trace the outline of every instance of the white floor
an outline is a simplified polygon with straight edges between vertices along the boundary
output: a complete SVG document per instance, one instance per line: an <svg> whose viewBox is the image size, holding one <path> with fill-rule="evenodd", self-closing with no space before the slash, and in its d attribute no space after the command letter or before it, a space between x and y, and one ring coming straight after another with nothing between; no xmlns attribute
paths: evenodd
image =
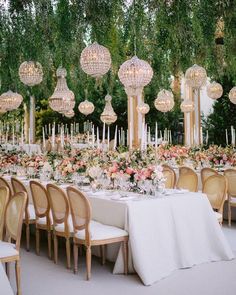
<svg viewBox="0 0 236 295"><path fill-rule="evenodd" d="M139 279L137 275L130 275L126 276L120 275L112 275L113 264L108 263L103 267L97 258L93 258L92 271L92 278L89 282L85 280L85 262L84 258L80 257L79 268L79 274L75 275L65 267L65 259L63 246L60 252L59 264L56 265L46 257L46 246L42 247L41 255L37 256L34 251L34 239L32 239L32 248L31 252L27 252L22 248L22 258L21 262L22 270L22 287L23 295L62 295L77 294L90 295L97 294L127 295L125 294L136 295L142 294L149 295L153 294L164 295L236 295L236 260L225 262L216 262L193 267L194 268L175 271L173 274L151 286L145 287ZM226 225L223 230L235 254L236 254L236 225L229 228ZM11 283L15 291L15 278L12 265L11 270Z"/></svg>

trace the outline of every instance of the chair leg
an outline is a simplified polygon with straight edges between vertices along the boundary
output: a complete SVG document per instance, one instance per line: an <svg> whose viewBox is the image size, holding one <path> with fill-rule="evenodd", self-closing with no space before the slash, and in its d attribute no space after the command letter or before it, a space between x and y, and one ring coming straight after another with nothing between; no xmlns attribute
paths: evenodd
<svg viewBox="0 0 236 295"><path fill-rule="evenodd" d="M70 269L71 268L71 264L70 251L70 238L66 238L66 249L67 263L67 268Z"/></svg>
<svg viewBox="0 0 236 295"><path fill-rule="evenodd" d="M16 279L17 291L17 295L21 295L22 294L21 292L20 277L20 264L18 263L21 263L17 260L15 264L15 269Z"/></svg>
<svg viewBox="0 0 236 295"><path fill-rule="evenodd" d="M5 265L5 270L8 278L10 281L10 263L6 262Z"/></svg>
<svg viewBox="0 0 236 295"><path fill-rule="evenodd" d="M74 274L77 274L78 272L78 248L79 248L77 244L75 243L74 242L73 248L74 262Z"/></svg>
<svg viewBox="0 0 236 295"><path fill-rule="evenodd" d="M54 236L54 263L57 264L58 260L58 239L55 233Z"/></svg>
<svg viewBox="0 0 236 295"><path fill-rule="evenodd" d="M123 247L123 251L124 267L124 274L127 275L128 273L128 242L126 241L124 241L122 245Z"/></svg>
<svg viewBox="0 0 236 295"><path fill-rule="evenodd" d="M228 203L228 225L231 226L231 208L229 200Z"/></svg>
<svg viewBox="0 0 236 295"><path fill-rule="evenodd" d="M30 249L30 226L27 222L26 227L26 250L29 251Z"/></svg>
<svg viewBox="0 0 236 295"><path fill-rule="evenodd" d="M36 228L36 254L39 255L40 253L40 233L39 229Z"/></svg>
<svg viewBox="0 0 236 295"><path fill-rule="evenodd" d="M79 245L79 255L82 256L83 254L83 245L81 245L83 244Z"/></svg>
<svg viewBox="0 0 236 295"><path fill-rule="evenodd" d="M49 259L52 259L52 255L51 244L51 230L49 230L48 233L48 255Z"/></svg>
<svg viewBox="0 0 236 295"><path fill-rule="evenodd" d="M90 280L91 276L91 246L86 246L86 260L87 276L87 280Z"/></svg>
<svg viewBox="0 0 236 295"><path fill-rule="evenodd" d="M100 251L101 261L102 265L104 265L106 261L106 245L100 245Z"/></svg>

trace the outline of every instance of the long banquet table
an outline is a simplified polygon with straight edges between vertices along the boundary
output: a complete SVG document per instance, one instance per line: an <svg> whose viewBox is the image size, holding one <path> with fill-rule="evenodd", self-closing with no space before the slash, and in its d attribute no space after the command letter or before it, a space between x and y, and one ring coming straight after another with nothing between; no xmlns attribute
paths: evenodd
<svg viewBox="0 0 236 295"><path fill-rule="evenodd" d="M232 260L234 256L225 238L221 228L216 218L206 195L200 193L196 193L176 191L169 191L168 195L163 195L159 197L146 197L133 193L129 193L127 197L121 198L117 191L98 191L94 193L91 191L84 192L88 197L92 207L93 219L105 224L119 227L125 229L129 232L129 271L137 273L145 285L150 285L168 276L175 270L183 268L188 268L202 263L225 260ZM115 262L113 273L123 273L123 261L121 247L108 246L107 253L107 258ZM25 180L24 184L28 187L29 181ZM68 183L60 186L65 189Z"/></svg>

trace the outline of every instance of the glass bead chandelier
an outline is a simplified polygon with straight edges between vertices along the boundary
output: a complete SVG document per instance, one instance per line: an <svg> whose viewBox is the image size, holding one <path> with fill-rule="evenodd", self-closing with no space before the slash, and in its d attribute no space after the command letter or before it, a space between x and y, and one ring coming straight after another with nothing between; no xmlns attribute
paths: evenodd
<svg viewBox="0 0 236 295"><path fill-rule="evenodd" d="M229 93L229 98L231 102L231 103L236 104L236 86L232 88Z"/></svg>
<svg viewBox="0 0 236 295"><path fill-rule="evenodd" d="M69 89L66 80L65 76L66 78L67 73L66 69L60 67L59 69L58 67L56 74L58 78L56 87L53 94L52 95L49 99L49 105L51 108L53 110L60 113L64 113L70 111L74 108L75 104L75 102L74 93Z"/></svg>
<svg viewBox="0 0 236 295"><path fill-rule="evenodd" d="M180 106L182 112L186 113L190 113L190 112L194 111L194 101L193 101L189 99L184 99L186 100L183 100Z"/></svg>
<svg viewBox="0 0 236 295"><path fill-rule="evenodd" d="M67 118L71 118L74 117L75 113L74 114L74 110L70 110L70 111L64 113L64 114Z"/></svg>
<svg viewBox="0 0 236 295"><path fill-rule="evenodd" d="M7 92L3 93L0 97L0 108L6 111L11 111L17 109L19 107L23 100L23 97L19 94L10 90Z"/></svg>
<svg viewBox="0 0 236 295"><path fill-rule="evenodd" d="M137 110L140 114L145 115L150 111L150 107L147 103L141 102L143 103L139 103L141 104L137 106Z"/></svg>
<svg viewBox="0 0 236 295"><path fill-rule="evenodd" d="M174 106L174 97L172 92L164 89L159 92L155 101L154 100L154 104L156 108L156 109L162 112L167 112L171 110Z"/></svg>
<svg viewBox="0 0 236 295"><path fill-rule="evenodd" d="M99 78L108 72L111 66L111 56L109 50L105 47L101 45L100 45L96 42L93 43L93 44L83 49L83 50L80 57L80 64L83 71L87 74L95 78Z"/></svg>
<svg viewBox="0 0 236 295"><path fill-rule="evenodd" d="M106 124L109 125L113 123L117 120L117 116L113 109L111 102L112 98L108 93L105 98L105 102L106 102L104 109L100 117L101 121Z"/></svg>
<svg viewBox="0 0 236 295"><path fill-rule="evenodd" d="M43 78L43 70L41 64L38 62L30 61L26 61L22 63L19 68L19 76L22 83L26 85L31 86L37 85L41 83Z"/></svg>
<svg viewBox="0 0 236 295"><path fill-rule="evenodd" d="M207 79L207 75L206 70L202 67L199 66L195 64L192 67L188 68L185 74L185 76L186 84L191 87L197 89L204 85L205 84Z"/></svg>
<svg viewBox="0 0 236 295"><path fill-rule="evenodd" d="M207 94L209 98L213 99L217 99L221 97L223 93L223 89L221 85L221 84L218 83L214 81L215 82L213 82L207 86Z"/></svg>
<svg viewBox="0 0 236 295"><path fill-rule="evenodd" d="M95 110L94 104L86 99L84 101L79 104L78 109L80 112L86 116L94 112L94 108Z"/></svg>
<svg viewBox="0 0 236 295"><path fill-rule="evenodd" d="M140 59L136 56L135 56L130 59L124 62L120 67L118 72L118 76L122 84L124 85L127 95L132 96L134 96L139 95L142 91L144 86L148 85L150 82L153 76L153 71L150 65L145 61Z"/></svg>

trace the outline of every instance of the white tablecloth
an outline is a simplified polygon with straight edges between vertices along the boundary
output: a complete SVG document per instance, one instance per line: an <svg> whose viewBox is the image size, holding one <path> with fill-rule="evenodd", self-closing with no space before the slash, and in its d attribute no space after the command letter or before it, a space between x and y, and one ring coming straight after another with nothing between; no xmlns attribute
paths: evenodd
<svg viewBox="0 0 236 295"><path fill-rule="evenodd" d="M14 294L12 289L11 287L8 279L1 263L0 264L0 294L3 295L12 295Z"/></svg>
<svg viewBox="0 0 236 295"><path fill-rule="evenodd" d="M27 144L19 145L7 144L3 144L2 147L8 151L10 151L14 150L19 151L21 150L30 155L33 154L40 154L41 152L41 148L39 144Z"/></svg>

